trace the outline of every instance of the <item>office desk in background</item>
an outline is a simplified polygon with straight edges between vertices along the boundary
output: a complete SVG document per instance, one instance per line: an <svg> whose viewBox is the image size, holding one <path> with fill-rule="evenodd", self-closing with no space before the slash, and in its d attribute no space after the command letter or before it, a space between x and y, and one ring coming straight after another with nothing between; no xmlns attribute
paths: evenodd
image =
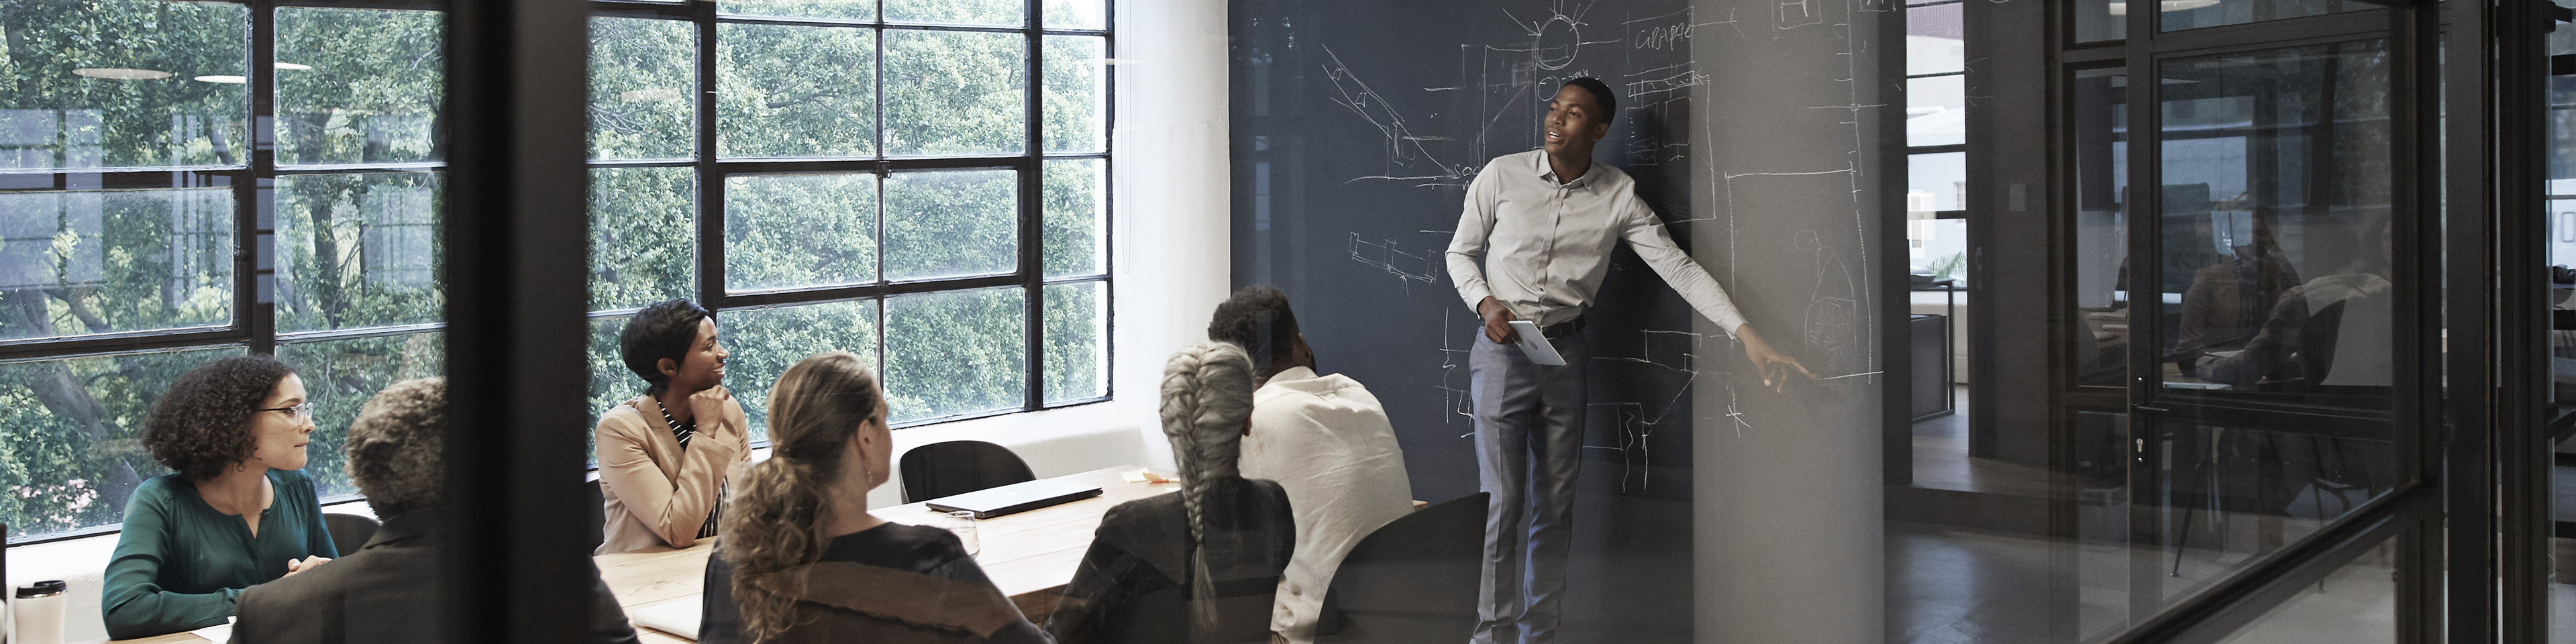
<svg viewBox="0 0 2576 644"><path fill-rule="evenodd" d="M1100 497L979 521L978 530L981 551L975 558L991 580L1035 623L1053 611L1061 589L1071 580L1106 510L1120 503L1178 491L1178 483L1128 483L1119 476L1137 466L1122 466L1057 477L1064 482L1101 487ZM607 585L617 596L618 604L629 613L671 602L701 602L706 561L714 549L713 539L685 549L663 549L602 555L594 558ZM946 517L918 502L871 511L889 522L935 526ZM206 641L187 632L149 638L121 640L113 644L198 644ZM638 627L639 639L647 644L689 643L695 634L669 634ZM1170 471L1156 470L1169 478Z"/></svg>

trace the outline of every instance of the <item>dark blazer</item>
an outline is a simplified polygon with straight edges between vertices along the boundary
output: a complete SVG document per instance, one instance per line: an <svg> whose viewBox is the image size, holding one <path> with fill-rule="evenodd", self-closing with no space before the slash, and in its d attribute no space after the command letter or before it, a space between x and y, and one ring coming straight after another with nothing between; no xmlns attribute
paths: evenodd
<svg viewBox="0 0 2576 644"><path fill-rule="evenodd" d="M1281 486L1274 481L1231 477L1211 480L1202 509L1203 538L1218 617L1217 631L1193 636L1190 602L1194 601L1192 550L1183 494L1175 493L1119 504L1107 512L1084 559L1044 628L1061 644L1200 644L1268 641L1276 588L1294 550L1296 533L1291 505Z"/></svg>
<svg viewBox="0 0 2576 644"><path fill-rule="evenodd" d="M1015 605L994 586L952 533L939 528L889 523L832 539L818 562L743 577L744 583L778 588L792 595L796 625L763 644L841 643L902 644L1048 644L1048 637L1025 619ZM724 558L723 545L709 558L699 644L736 644L741 643L739 606L732 600L735 574Z"/></svg>
<svg viewBox="0 0 2576 644"><path fill-rule="evenodd" d="M390 518L361 549L306 572L251 587L239 596L233 644L385 643L441 643L449 641L438 612L429 608L437 595L441 574L431 552L440 539L433 532L446 514L440 508L410 512ZM593 568L590 641L603 644L632 644L638 641L621 608Z"/></svg>

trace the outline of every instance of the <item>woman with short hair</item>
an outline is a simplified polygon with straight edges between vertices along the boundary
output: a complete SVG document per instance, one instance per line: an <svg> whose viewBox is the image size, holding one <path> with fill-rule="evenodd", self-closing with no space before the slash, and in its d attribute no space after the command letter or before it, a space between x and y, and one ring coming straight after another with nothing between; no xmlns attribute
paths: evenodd
<svg viewBox="0 0 2576 644"><path fill-rule="evenodd" d="M157 461L176 472L143 481L129 498L118 544L106 570L100 605L110 637L130 640L226 623L243 588L314 568L339 555L324 524L313 483L299 471L306 463L313 408L302 382L291 368L266 355L248 355L212 361L187 373L156 401L143 427L142 443Z"/></svg>
<svg viewBox="0 0 2576 644"><path fill-rule="evenodd" d="M632 317L619 336L622 363L649 385L643 394L604 411L594 431L604 508L603 540L594 554L620 553L652 547L686 548L717 533L727 471L750 458L745 413L722 384L728 354L718 342L716 321L710 312L683 298L649 305Z"/></svg>
<svg viewBox="0 0 2576 644"><path fill-rule="evenodd" d="M802 360L783 374L768 399L772 457L746 469L723 519L725 538L708 564L699 643L708 644L741 642L1028 643L1048 641L990 581L953 534L939 528L888 523L867 513L867 493L891 479L893 446L882 392L860 357L844 352L828 352Z"/></svg>

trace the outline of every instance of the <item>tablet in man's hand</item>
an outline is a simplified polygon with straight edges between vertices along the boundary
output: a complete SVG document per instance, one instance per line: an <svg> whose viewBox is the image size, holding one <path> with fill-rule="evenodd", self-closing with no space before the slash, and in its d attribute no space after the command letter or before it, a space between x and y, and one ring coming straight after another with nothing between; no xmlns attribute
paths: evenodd
<svg viewBox="0 0 2576 644"><path fill-rule="evenodd" d="M1559 366L1567 364L1544 336L1538 326L1533 322L1525 320L1513 320L1508 322L1519 336L1518 345L1535 365Z"/></svg>

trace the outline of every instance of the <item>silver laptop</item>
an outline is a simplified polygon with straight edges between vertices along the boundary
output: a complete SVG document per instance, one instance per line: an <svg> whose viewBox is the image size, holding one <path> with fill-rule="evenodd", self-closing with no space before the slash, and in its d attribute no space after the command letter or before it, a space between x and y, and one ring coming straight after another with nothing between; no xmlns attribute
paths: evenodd
<svg viewBox="0 0 2576 644"><path fill-rule="evenodd" d="M1102 494L1102 489L1096 486L1085 486L1048 479L1039 479L925 501L927 507L942 511L970 511L980 520L1096 497Z"/></svg>

